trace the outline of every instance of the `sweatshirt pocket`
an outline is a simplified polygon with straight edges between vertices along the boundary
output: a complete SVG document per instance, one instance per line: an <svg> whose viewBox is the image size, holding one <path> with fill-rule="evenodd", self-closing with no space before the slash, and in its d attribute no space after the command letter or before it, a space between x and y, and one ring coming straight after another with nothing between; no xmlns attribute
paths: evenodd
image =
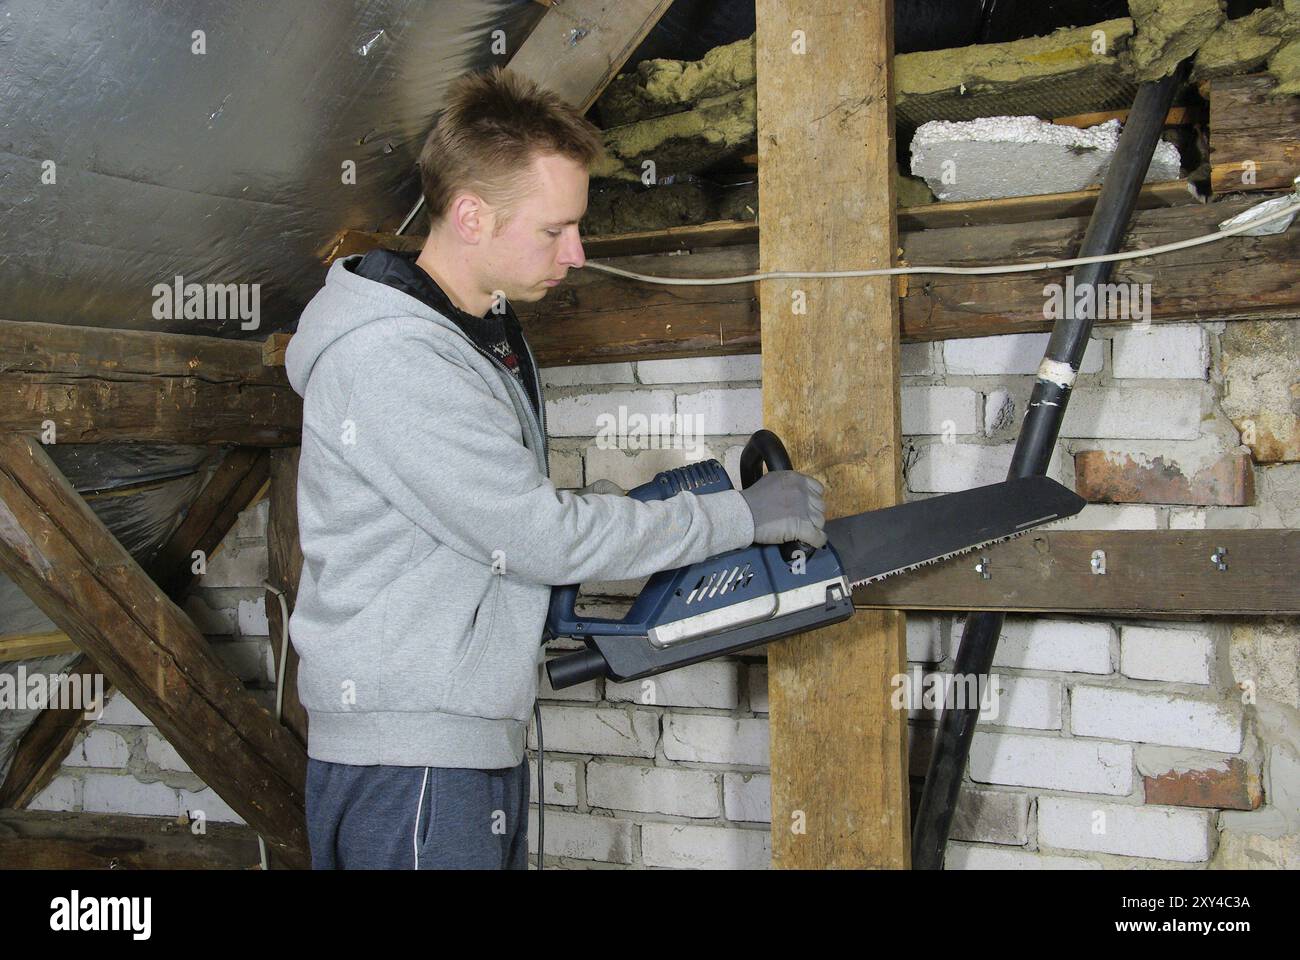
<svg viewBox="0 0 1300 960"><path fill-rule="evenodd" d="M472 635L472 651L457 667L450 679L443 707L444 712L465 716L526 721L535 698L542 622L548 590L498 574L491 574L493 583L484 602L486 607Z"/></svg>

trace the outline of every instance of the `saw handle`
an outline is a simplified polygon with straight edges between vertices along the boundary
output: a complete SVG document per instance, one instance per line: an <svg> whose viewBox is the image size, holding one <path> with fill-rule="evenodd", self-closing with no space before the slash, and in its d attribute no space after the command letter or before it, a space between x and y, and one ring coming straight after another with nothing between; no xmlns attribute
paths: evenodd
<svg viewBox="0 0 1300 960"><path fill-rule="evenodd" d="M741 489L749 488L763 476L765 466L767 471L780 470L793 470L791 459L780 438L772 430L760 429L753 433L743 449L740 460ZM811 558L817 548L800 540L781 545L781 556L786 563L793 563L795 551L801 551L805 561Z"/></svg>

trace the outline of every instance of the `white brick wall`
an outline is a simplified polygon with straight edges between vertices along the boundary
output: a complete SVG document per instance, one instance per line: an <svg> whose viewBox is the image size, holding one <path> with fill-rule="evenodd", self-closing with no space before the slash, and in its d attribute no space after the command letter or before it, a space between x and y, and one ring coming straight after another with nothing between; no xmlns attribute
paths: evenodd
<svg viewBox="0 0 1300 960"><path fill-rule="evenodd" d="M1101 388L1084 387L1074 390L1061 426L1060 437L1071 438L1157 439L1188 440L1198 437L1204 401L1201 385L1147 387L1114 384Z"/></svg>
<svg viewBox="0 0 1300 960"><path fill-rule="evenodd" d="M126 741L120 734L98 727L92 727L78 742L63 761L65 765L73 766L106 767L112 768L125 766L130 756L130 748Z"/></svg>
<svg viewBox="0 0 1300 960"><path fill-rule="evenodd" d="M608 479L626 489L631 489L651 480L659 472L676 468L699 460L713 458L717 456L707 445L686 444L683 440L683 447L676 449L650 449L637 451L589 447L586 452L586 474L589 483L599 479Z"/></svg>
<svg viewBox="0 0 1300 960"><path fill-rule="evenodd" d="M947 373L961 375L997 375L1036 374L1044 355L1050 335L1045 333L1035 334L1021 334L951 340L942 343L944 363ZM1100 342L1094 338L1088 343L1080 373L1094 373L1102 369L1102 351Z"/></svg>
<svg viewBox="0 0 1300 960"><path fill-rule="evenodd" d="M1143 329L1118 330L1112 340L1113 359L1112 373L1115 378L1173 379L1205 379L1209 356L1205 331L1196 325L1162 324Z"/></svg>
<svg viewBox="0 0 1300 960"><path fill-rule="evenodd" d="M604 423L634 425L634 417L647 417L647 427L653 423L671 423L675 412L673 391L668 390L623 390L592 394L581 394L545 400L548 435L555 437L596 437ZM651 422L648 418L658 416L661 420Z"/></svg>
<svg viewBox="0 0 1300 960"><path fill-rule="evenodd" d="M762 427L761 389L757 388L731 388L727 389L709 389L677 396L677 413L690 418L687 422L697 429L708 435L750 434Z"/></svg>
<svg viewBox="0 0 1300 960"><path fill-rule="evenodd" d="M716 356L638 361L636 371L638 380L644 384L744 381L757 381L761 379L761 355L757 354Z"/></svg>
<svg viewBox="0 0 1300 960"><path fill-rule="evenodd" d="M1109 623L1065 620L1008 618L1004 622L993 666L1012 669L1101 674L1112 673L1111 648L1113 630ZM954 656L960 642L964 620L956 620L952 627L950 652Z"/></svg>
<svg viewBox="0 0 1300 960"><path fill-rule="evenodd" d="M560 387L574 385L586 385L612 383L630 383L634 381L632 363L619 362L617 363L581 365L541 368L540 375L544 387Z"/></svg>
<svg viewBox="0 0 1300 960"><path fill-rule="evenodd" d="M1102 866L1097 862L1078 857L1053 856L981 846L974 846L950 842L945 855L945 869L976 870L1099 870Z"/></svg>
<svg viewBox="0 0 1300 960"><path fill-rule="evenodd" d="M725 773L723 786L725 818L734 821L771 822L771 778L769 774L749 773Z"/></svg>
<svg viewBox="0 0 1300 960"><path fill-rule="evenodd" d="M1213 645L1206 629L1133 626L1125 625L1120 630L1121 655L1120 670L1127 676L1138 679L1204 684L1210 683Z"/></svg>
<svg viewBox="0 0 1300 960"><path fill-rule="evenodd" d="M739 705L740 663L723 659L702 662L650 678L623 683L607 682L606 687L606 699L617 702L624 701L661 706L712 708L734 710Z"/></svg>
<svg viewBox="0 0 1300 960"><path fill-rule="evenodd" d="M547 809L545 821L545 855L571 858L579 860L629 864L633 862L635 824L630 820ZM537 824L538 812L536 807L531 807L529 813L529 852L536 855L538 837Z"/></svg>
<svg viewBox="0 0 1300 960"><path fill-rule="evenodd" d="M907 487L914 492L933 493L954 492L1005 480L1014 449L1012 444L983 445L963 443L931 443L918 447L916 460L907 472Z"/></svg>
<svg viewBox="0 0 1300 960"><path fill-rule="evenodd" d="M83 810L89 812L114 813L163 816L177 816L181 810L177 790L162 782L145 783L126 773L90 773L83 779Z"/></svg>
<svg viewBox="0 0 1300 960"><path fill-rule="evenodd" d="M1001 726L1050 730L1060 730L1062 722L1063 687L1058 679L992 674L991 678L996 698L987 720L980 721Z"/></svg>
<svg viewBox="0 0 1300 960"><path fill-rule="evenodd" d="M984 783L1027 786L1078 792L1127 796L1133 789L1133 762L1132 747L1128 745L1050 737L981 732L977 731L972 741L969 768L971 779Z"/></svg>
<svg viewBox="0 0 1300 960"><path fill-rule="evenodd" d="M1040 846L1185 862L1206 861L1211 854L1212 814L1208 811L1171 807L1130 805L1046 796L1038 800L1038 833Z"/></svg>
<svg viewBox="0 0 1300 960"><path fill-rule="evenodd" d="M574 451L570 452L551 450L548 457L549 472L553 485L561 489L575 489L583 486L583 458L581 453Z"/></svg>
<svg viewBox="0 0 1300 960"><path fill-rule="evenodd" d="M755 713L764 714L769 712L768 689L768 675L766 663L751 665L748 669L748 688L750 704L750 710Z"/></svg>
<svg viewBox="0 0 1300 960"><path fill-rule="evenodd" d="M757 766L766 766L770 763L768 723L767 719L735 719L724 717L669 713L665 717L663 736L664 755L670 760Z"/></svg>
<svg viewBox="0 0 1300 960"><path fill-rule="evenodd" d="M701 818L716 818L722 815L719 775L705 770L664 768L630 764L592 762L587 765L586 774L587 801L589 806L624 811L635 811Z"/></svg>
<svg viewBox="0 0 1300 960"><path fill-rule="evenodd" d="M980 396L976 391L962 387L925 386L921 387L903 387L900 392L902 432L906 435L937 434L949 433L956 435L978 433L980 420Z"/></svg>
<svg viewBox="0 0 1300 960"><path fill-rule="evenodd" d="M734 870L761 869L769 866L771 857L770 834L768 830L655 823L645 823L642 827L642 860L647 866L670 867L681 869L730 869Z"/></svg>
<svg viewBox="0 0 1300 960"><path fill-rule="evenodd" d="M548 807L553 804L571 807L577 805L577 774L579 764L575 761L556 759L548 755L543 765L545 779L544 784L544 799ZM536 758L530 758L530 802L535 806L538 798L537 782L538 766Z"/></svg>
<svg viewBox="0 0 1300 960"><path fill-rule="evenodd" d="M653 757L658 736L659 717L650 711L600 707L542 706L541 711L546 751L551 752L646 757ZM530 723L528 745L532 750L537 747L535 723Z"/></svg>
<svg viewBox="0 0 1300 960"><path fill-rule="evenodd" d="M1076 735L1195 748L1226 753L1239 753L1243 740L1243 722L1239 707L1228 703L1159 692L1141 692L1130 690L1083 685L1074 687L1071 693L1071 727Z"/></svg>

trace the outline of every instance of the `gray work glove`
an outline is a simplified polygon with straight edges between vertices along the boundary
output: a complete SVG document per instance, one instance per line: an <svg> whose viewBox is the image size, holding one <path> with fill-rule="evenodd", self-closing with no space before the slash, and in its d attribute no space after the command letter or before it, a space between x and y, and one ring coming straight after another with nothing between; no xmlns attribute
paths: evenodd
<svg viewBox="0 0 1300 960"><path fill-rule="evenodd" d="M774 470L766 473L751 486L740 491L754 516L754 543L776 544L799 540L815 547L823 547L828 540L824 530L824 486L816 479L792 470Z"/></svg>
<svg viewBox="0 0 1300 960"><path fill-rule="evenodd" d="M578 495L597 494L603 494L626 495L627 491L612 481L605 479L598 479L591 484L583 487L576 491Z"/></svg>

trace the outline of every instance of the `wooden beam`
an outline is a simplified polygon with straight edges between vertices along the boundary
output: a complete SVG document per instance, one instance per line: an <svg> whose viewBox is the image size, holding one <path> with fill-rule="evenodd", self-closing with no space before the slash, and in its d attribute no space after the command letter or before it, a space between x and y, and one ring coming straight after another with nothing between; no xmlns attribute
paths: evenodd
<svg viewBox="0 0 1300 960"><path fill-rule="evenodd" d="M284 369L263 365L261 343L213 337L0 320L0 355L6 359L0 370L0 431L41 437L52 423L55 442L150 441L283 446L300 441L302 401L289 384Z"/></svg>
<svg viewBox="0 0 1300 960"><path fill-rule="evenodd" d="M609 276L587 269L575 273L547 299L516 307L541 365L757 352L761 348L755 284L699 287L658 286ZM1114 283L1150 283L1152 322L1287 318L1300 311L1300 231L1265 237L1237 237L1159 257L1117 264ZM971 277L932 275L912 277L900 305L902 342L1049 331L1052 322L1044 316L1044 285L1065 282L1066 270ZM907 263L970 265L1073 257L1087 224L1085 217L1028 224L936 229L904 234L901 241ZM1153 245L1213 232L1220 221L1254 204L1250 199L1140 212L1126 238L1125 248ZM640 256L610 261L632 271L665 276L731 276L757 272L759 265L755 246L705 248L688 256ZM1133 322L1104 316L1099 325ZM841 256L833 266L842 268L847 260Z"/></svg>
<svg viewBox="0 0 1300 960"><path fill-rule="evenodd" d="M584 114L671 5L671 0L566 0L552 6L510 61L509 68L557 94Z"/></svg>
<svg viewBox="0 0 1300 960"><path fill-rule="evenodd" d="M295 447L271 451L270 500L267 531L268 553L268 582L283 592L286 605L291 615L296 603L296 597L303 560L298 528L297 497L298 466L301 448ZM305 748L308 741L308 716L299 699L297 689L298 655L290 643L286 652L285 678L283 688L282 721ZM265 602L275 665L279 671L281 658L280 643L284 624L279 599L273 591L267 591Z"/></svg>
<svg viewBox="0 0 1300 960"><path fill-rule="evenodd" d="M11 662L72 653L77 653L79 649L73 641L62 631L45 631L41 632L0 637L0 662Z"/></svg>
<svg viewBox="0 0 1300 960"><path fill-rule="evenodd" d="M252 503L269 479L270 451L252 447L238 447L227 453L165 545L158 552L151 566L155 581L169 597L184 597L201 575L194 570L194 551L201 551L206 560L211 558L243 510Z"/></svg>
<svg viewBox="0 0 1300 960"><path fill-rule="evenodd" d="M1251 76L1236 76L1210 81L1210 139L1211 186L1214 193L1282 189L1290 189L1294 178L1300 175L1300 96L1279 96L1275 94L1276 82L1269 74Z"/></svg>
<svg viewBox="0 0 1300 960"><path fill-rule="evenodd" d="M174 818L38 811L0 811L0 862L7 869L74 870L144 869L251 869L260 865L256 832L245 825L207 822L201 835L193 833L190 825Z"/></svg>
<svg viewBox="0 0 1300 960"><path fill-rule="evenodd" d="M149 718L192 769L275 848L285 862L304 867L309 863L303 809L306 755L299 744L252 697L215 654L190 619L161 592L60 474L40 444L27 437L0 436L0 568L87 653L109 679Z"/></svg>
<svg viewBox="0 0 1300 960"><path fill-rule="evenodd" d="M996 223L1019 223L1090 215L1099 193L1099 187L1079 191L992 200L935 203L898 209L899 229L918 230L954 226L975 226ZM758 221L723 220L622 234L587 236L582 241L586 257L595 259L692 250L708 247L758 243L759 229ZM323 261L328 264L341 257L378 248L404 252L422 249L424 237L346 230L329 247ZM1137 209L1148 209L1187 205L1202 202L1186 180L1146 184L1139 193Z"/></svg>
<svg viewBox="0 0 1300 960"><path fill-rule="evenodd" d="M149 562L149 573L154 582L167 585L162 588L173 602L181 603L197 579L189 573L193 551L202 550L211 558L242 512L256 497L250 501L250 491L258 491L259 478L264 488L267 469L266 452L250 448L238 448L228 453L189 509L185 520ZM23 808L48 784L71 749L80 730L90 723L82 710L44 709L21 739L9 771L0 789L0 808ZM81 674L101 672L88 657L83 656L68 667L68 672ZM58 634L73 651L80 648L62 632ZM105 697L113 691L112 682L105 680Z"/></svg>
<svg viewBox="0 0 1300 960"><path fill-rule="evenodd" d="M765 228L760 235L760 266L765 271L796 263L804 270L890 266L896 251L892 85L892 0L870 4L825 4L816 0L758 0L756 49L760 204ZM862 612L846 623L774 643L768 649L770 715L773 866L785 868L906 868L909 864L907 714L891 708L887 678L905 672L904 619L894 611ZM898 502L901 494L898 303L892 277L839 280L766 281L759 290L763 332L763 422L783 439L796 467L824 479L831 513L849 514Z"/></svg>
<svg viewBox="0 0 1300 960"><path fill-rule="evenodd" d="M1195 615L1199 616L1300 615L1300 529L1243 530L1042 531L855 590L854 606L866 609L983 610L1036 613L1054 612L1109 616ZM1106 574L1093 574L1091 560L1094 550L1104 550ZM1227 548L1227 569L1220 571L1210 558L1221 547ZM981 556L989 558L991 578L986 580L973 568Z"/></svg>

